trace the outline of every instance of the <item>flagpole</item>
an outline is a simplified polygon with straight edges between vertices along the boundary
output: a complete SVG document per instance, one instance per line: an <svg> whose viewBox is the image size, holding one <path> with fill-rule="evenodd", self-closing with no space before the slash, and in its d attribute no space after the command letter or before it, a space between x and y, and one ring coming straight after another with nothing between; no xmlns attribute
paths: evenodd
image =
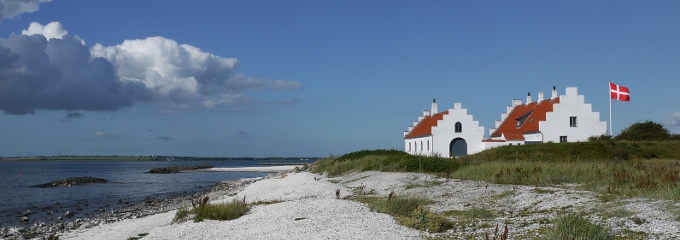
<svg viewBox="0 0 680 240"><path fill-rule="evenodd" d="M610 80L608 88L609 90L609 109L610 130L609 132L611 137L613 137L613 133L612 114L612 106L611 89L611 82Z"/></svg>

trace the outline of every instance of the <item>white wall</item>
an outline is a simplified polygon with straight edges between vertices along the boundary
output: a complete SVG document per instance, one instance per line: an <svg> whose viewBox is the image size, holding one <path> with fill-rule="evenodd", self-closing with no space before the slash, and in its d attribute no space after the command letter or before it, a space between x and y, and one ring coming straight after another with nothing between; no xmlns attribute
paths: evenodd
<svg viewBox="0 0 680 240"><path fill-rule="evenodd" d="M543 142L549 142L551 141L556 143L560 142L560 136L567 136L568 142L587 141L590 136L597 136L605 134L607 127L605 121L600 121L600 117L598 112L592 112L592 108L591 104L586 104L583 95L578 95L577 87L568 87L566 90L566 95L561 95L559 104L553 105L553 112L548 112L546 116L546 122L539 122L539 128L543 134ZM570 116L577 116L577 127L570 127Z"/></svg>
<svg viewBox="0 0 680 240"><path fill-rule="evenodd" d="M485 132L484 127L479 126L479 121L474 121L473 116L468 114L466 109L462 107L461 103L455 103L453 108L448 110L448 114L444 116L432 130L433 140L433 154L444 157L449 157L450 145L451 141L457 138L461 138L465 140L467 144L467 154L473 154L483 150L482 140ZM455 132L455 123L459 121L462 125L462 132L458 133Z"/></svg>
<svg viewBox="0 0 680 240"><path fill-rule="evenodd" d="M433 151L432 142L433 144L432 136L426 136L424 137L408 139L405 139L405 142L404 151L412 155L416 155L433 156Z"/></svg>

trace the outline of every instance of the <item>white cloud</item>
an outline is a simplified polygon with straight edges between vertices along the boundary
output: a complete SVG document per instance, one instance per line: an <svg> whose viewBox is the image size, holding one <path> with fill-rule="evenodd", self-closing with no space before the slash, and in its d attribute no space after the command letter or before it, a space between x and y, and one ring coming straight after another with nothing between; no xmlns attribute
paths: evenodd
<svg viewBox="0 0 680 240"><path fill-rule="evenodd" d="M43 35L47 40L54 39L62 39L69 32L64 29L62 24L58 22L52 22L46 25L41 24L36 22L32 22L26 30L22 30L22 34L30 36L31 35Z"/></svg>
<svg viewBox="0 0 680 240"><path fill-rule="evenodd" d="M680 112L676 112L669 115L669 119L667 123L664 125L668 126L677 127L675 126L680 126Z"/></svg>
<svg viewBox="0 0 680 240"><path fill-rule="evenodd" d="M237 58L226 58L205 52L193 46L185 44L180 44L173 40L157 36L144 39L128 40L119 45L105 47L99 44L95 45L91 51L94 57L103 57L116 66L118 76L124 81L142 83L153 92L155 99L169 100L179 103L200 104L207 108L215 108L220 107L235 108L237 104L251 102L241 94L248 91L265 89L284 90L301 88L301 83L293 81L276 81L245 76L234 71L240 62Z"/></svg>
<svg viewBox="0 0 680 240"><path fill-rule="evenodd" d="M0 22L7 18L12 18L21 14L26 13L34 12L39 10L39 4L49 2L52 0L0 0Z"/></svg>
<svg viewBox="0 0 680 240"><path fill-rule="evenodd" d="M108 46L97 44L88 49L83 40L71 34L57 21L44 25L33 23L19 35L12 35L7 39L0 39L0 110L10 114L28 114L40 109L113 111L142 102L171 103L164 112L184 111L196 108L225 110L230 111L247 111L256 106L259 101L246 96L246 92L258 90L281 90L300 89L302 84L295 81L271 80L246 76L235 71L240 61L235 58L226 58L202 51L199 48L161 37L150 37L145 39L127 40L120 45Z"/></svg>

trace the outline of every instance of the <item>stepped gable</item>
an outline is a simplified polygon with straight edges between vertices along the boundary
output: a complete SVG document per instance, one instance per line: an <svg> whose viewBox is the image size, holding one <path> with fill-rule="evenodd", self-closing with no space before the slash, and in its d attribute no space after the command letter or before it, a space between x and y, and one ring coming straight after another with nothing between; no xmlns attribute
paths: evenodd
<svg viewBox="0 0 680 240"><path fill-rule="evenodd" d="M546 112L553 112L553 105L559 103L559 98L548 99L538 102L534 102L527 104L515 106L511 112L503 122L489 137L495 138L503 136L507 140L524 140L524 134L539 132L539 122L546 120ZM520 126L516 126L518 121L522 122Z"/></svg>
<svg viewBox="0 0 680 240"><path fill-rule="evenodd" d="M404 138L416 138L424 136L432 135L432 127L437 126L438 121L443 119L444 115L448 114L448 110L434 114L433 116L425 116Z"/></svg>

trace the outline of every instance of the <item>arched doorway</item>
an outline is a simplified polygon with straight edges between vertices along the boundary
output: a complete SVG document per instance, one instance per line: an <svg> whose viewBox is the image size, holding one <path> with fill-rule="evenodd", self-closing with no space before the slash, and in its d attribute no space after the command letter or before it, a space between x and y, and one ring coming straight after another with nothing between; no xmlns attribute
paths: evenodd
<svg viewBox="0 0 680 240"><path fill-rule="evenodd" d="M450 152L449 156L452 157L463 156L467 155L467 144L465 140L461 138L454 138L450 143Z"/></svg>

